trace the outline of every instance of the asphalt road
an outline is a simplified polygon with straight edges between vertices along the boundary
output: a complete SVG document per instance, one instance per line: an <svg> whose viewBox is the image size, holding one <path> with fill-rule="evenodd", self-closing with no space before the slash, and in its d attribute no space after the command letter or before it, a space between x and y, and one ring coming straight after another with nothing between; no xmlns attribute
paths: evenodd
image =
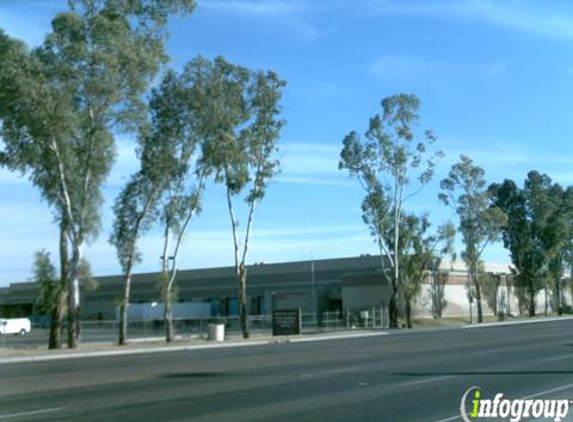
<svg viewBox="0 0 573 422"><path fill-rule="evenodd" d="M573 320L487 328L392 334L378 337L141 355L106 358L94 358L20 364L0 365L0 421L234 421L378 421L447 422L459 419L459 404L463 393L472 386L480 386L484 396L492 397L499 392L510 398L573 398ZM573 421L573 408L566 420Z"/></svg>

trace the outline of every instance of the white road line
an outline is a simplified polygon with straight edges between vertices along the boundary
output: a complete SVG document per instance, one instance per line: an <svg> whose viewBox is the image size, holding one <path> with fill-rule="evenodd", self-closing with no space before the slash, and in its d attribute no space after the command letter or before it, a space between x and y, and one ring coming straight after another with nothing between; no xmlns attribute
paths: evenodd
<svg viewBox="0 0 573 422"><path fill-rule="evenodd" d="M573 388L573 383L571 383L555 388L538 392L521 398L523 400L530 399L550 394L561 391L566 390ZM449 418L433 421L434 422L448 422L456 420L461 419L461 415L457 415Z"/></svg>
<svg viewBox="0 0 573 422"><path fill-rule="evenodd" d="M482 350L472 353L475 355L493 354L507 351L509 349L507 348L499 348L497 349L490 349Z"/></svg>
<svg viewBox="0 0 573 422"><path fill-rule="evenodd" d="M522 397L522 399L526 399L535 398L541 396L568 389L573 388L573 383L571 383L563 386L552 389L539 392L528 396Z"/></svg>
<svg viewBox="0 0 573 422"><path fill-rule="evenodd" d="M345 368L334 370L318 372L303 374L298 377L302 378L308 378L326 376L335 375L344 373L355 372L365 369L364 367L354 367L350 368Z"/></svg>
<svg viewBox="0 0 573 422"><path fill-rule="evenodd" d="M429 383L447 379L455 377L452 375L448 375L450 376L444 376L421 380L409 382L398 384L399 387L403 387L417 385Z"/></svg>
<svg viewBox="0 0 573 422"><path fill-rule="evenodd" d="M457 415L449 418L443 419L436 421L432 421L435 422L448 422L456 420L461 419L461 415Z"/></svg>
<svg viewBox="0 0 573 422"><path fill-rule="evenodd" d="M32 411L16 413L3 415L0 415L0 420L4 419L8 419L27 416L32 416L44 414L48 413L52 413L60 411L66 409L65 407L60 407L56 408L52 408L42 409Z"/></svg>
<svg viewBox="0 0 573 422"><path fill-rule="evenodd" d="M369 332L357 333L341 335L336 334L319 336L315 337L310 337L292 338L288 339L288 342L293 343L299 343L320 341L331 340L336 340L351 339L371 337L384 336L391 334L385 331L383 332Z"/></svg>
<svg viewBox="0 0 573 422"><path fill-rule="evenodd" d="M567 355L563 355L546 358L545 357L544 361L555 361L560 360L573 358L573 354L569 354Z"/></svg>

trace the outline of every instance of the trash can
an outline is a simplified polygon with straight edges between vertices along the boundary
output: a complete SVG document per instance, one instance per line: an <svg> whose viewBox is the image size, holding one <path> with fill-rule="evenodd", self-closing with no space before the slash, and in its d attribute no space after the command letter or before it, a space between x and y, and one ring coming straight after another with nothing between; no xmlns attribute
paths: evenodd
<svg viewBox="0 0 573 422"><path fill-rule="evenodd" d="M364 327L367 328L369 325L369 320L370 318L369 311L361 311L360 313L360 317L362 321Z"/></svg>
<svg viewBox="0 0 573 422"><path fill-rule="evenodd" d="M213 341L217 341L221 342L224 341L225 333L225 325L223 324L209 324L209 340Z"/></svg>

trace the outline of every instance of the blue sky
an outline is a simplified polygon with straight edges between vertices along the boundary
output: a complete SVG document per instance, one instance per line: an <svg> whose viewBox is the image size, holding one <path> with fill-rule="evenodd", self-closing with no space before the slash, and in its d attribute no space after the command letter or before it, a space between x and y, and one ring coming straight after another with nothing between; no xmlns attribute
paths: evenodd
<svg viewBox="0 0 573 422"><path fill-rule="evenodd" d="M272 69L288 82L283 99L283 116L287 121L280 142L281 173L272 185L256 216L249 263L349 256L378 252L359 215L362 193L358 185L337 168L342 139L350 130L365 131L370 117L379 111L381 98L401 92L414 93L422 100L420 129L432 128L439 138L437 146L447 154L438 167L435 181L405 206L411 212L429 212L435 225L452 216L450 211L437 200L438 182L463 152L485 169L488 183L511 178L521 183L531 168L547 173L555 180L565 185L573 184L573 132L570 101L573 96L573 4L565 1L391 0L267 0L199 0L195 14L172 21L168 49L176 69L198 54L211 58L221 53L230 61L255 69ZM0 286L29 279L33 252L44 247L56 255L58 235L49 209L27 180L0 169ZM191 225L181 256L180 269L233 264L230 225L221 188L211 185L205 197L203 214ZM119 273L114 249L107 243L112 219L111 205L121 186L137 166L130 137L118 137L118 158L106 186L101 236L85 251L96 275ZM10 35L37 46L42 40L54 13L66 7L66 0L0 0L0 26ZM155 229L140 241L145 260L136 271L156 271L159 267L161 234ZM485 260L507 263L509 257L500 244L486 250Z"/></svg>

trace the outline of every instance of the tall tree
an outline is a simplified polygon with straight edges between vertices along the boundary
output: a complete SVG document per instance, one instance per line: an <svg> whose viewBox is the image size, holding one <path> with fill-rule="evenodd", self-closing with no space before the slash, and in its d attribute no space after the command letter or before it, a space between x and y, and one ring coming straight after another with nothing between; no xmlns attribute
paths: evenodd
<svg viewBox="0 0 573 422"><path fill-rule="evenodd" d="M170 70L164 77L159 87L153 90L150 102L151 125L144 126L140 132L138 154L140 169L131 178L117 198L114 207L115 216L114 229L109 241L117 248L118 257L124 273L124 295L119 307L120 319L118 344L125 345L127 337L127 316L131 286L132 268L142 259L137 247L138 238L149 229L153 221L160 215L167 226L162 264L163 276L166 280L163 288L170 290L176 275L174 268L169 274L169 241L172 231L176 229L175 219L179 216L188 222L198 207L199 196L195 195L186 201L181 200L197 139L192 128L194 119L190 111L194 105L190 103L181 79ZM173 333L171 313L167 312L167 340L172 341ZM173 196L161 202L167 194L179 188L178 210ZM167 310L171 309L170 300L164 300L172 295L166 290L161 296ZM174 265L180 247L176 247L172 260ZM181 239L187 223L177 233ZM202 190L203 180L200 184Z"/></svg>
<svg viewBox="0 0 573 422"><path fill-rule="evenodd" d="M194 0L71 0L69 12L57 14L52 23L52 30L41 47L30 52L23 44L0 33L0 94L4 164L28 175L58 216L64 219L70 248L68 271L68 329L68 346L77 347L80 307L79 269L85 243L97 235L102 186L113 162L114 152L113 131L130 130L141 121L145 107L141 98L166 57L164 49L166 19L170 13L189 13L194 7Z"/></svg>
<svg viewBox="0 0 573 422"><path fill-rule="evenodd" d="M501 228L505 224L507 217L499 207L491 207L491 195L486 188L485 173L483 169L475 165L469 157L462 155L458 163L453 165L446 179L442 180L440 184L442 191L439 195L440 200L453 209L457 214L459 221L459 227L464 245L464 250L461 255L468 268L468 274L476 294L478 323L483 322L482 298L482 289L479 276L479 265L483 251L491 243L499 238Z"/></svg>
<svg viewBox="0 0 573 422"><path fill-rule="evenodd" d="M161 259L161 268L160 291L161 299L164 304L164 318L166 330L166 341L170 342L174 339L173 312L172 304L177 299L177 292L174 288L178 271L177 264L181 246L187 229L193 217L201 211L201 201L205 185L208 169L196 163L197 165L190 174L185 174L196 183L190 186L190 182L184 183L183 174L174 176L167 190L167 195L162 206L162 220L164 227L164 244Z"/></svg>
<svg viewBox="0 0 573 422"><path fill-rule="evenodd" d="M249 337L248 320L247 272L246 263L250 239L256 208L264 197L270 180L277 172L279 163L274 157L276 146L284 121L279 118L281 91L285 84L274 72L254 72L240 66L229 63L222 57L218 57L211 63L206 65L203 92L207 93L202 109L203 156L205 161L215 174L215 181L223 185L232 229L235 271L238 283L240 320L243 337ZM237 214L237 207L233 200L245 191L244 199L246 206L246 225L241 239Z"/></svg>
<svg viewBox="0 0 573 422"><path fill-rule="evenodd" d="M430 223L427 215L418 216L412 215L403 215L399 252L401 256L402 266L402 279L401 288L405 306L406 328L412 328L412 304L420 294L423 281L431 276L432 265L435 260L453 252L453 244L455 236L455 229L451 223L447 223L442 226L434 233L430 232Z"/></svg>
<svg viewBox="0 0 573 422"><path fill-rule="evenodd" d="M389 303L389 313L390 327L398 328L398 289L400 281L400 257L399 248L403 206L406 201L421 191L433 177L436 160L444 155L442 151L430 152L429 148L437 139L429 129L423 132L423 140L417 142L413 128L419 121L419 100L415 95L399 94L382 100L382 115L377 114L371 119L363 140L355 130L351 132L343 139L343 148L340 155L339 169L347 169L350 175L357 178L366 194L362 204L363 218L379 247L382 262L383 278L393 287ZM392 232L389 240L385 234L390 226Z"/></svg>
<svg viewBox="0 0 573 422"><path fill-rule="evenodd" d="M563 260L568 247L569 203L571 199L558 184L553 184L549 176L531 170L524 182L524 186L521 190L512 180L506 180L501 184L494 184L488 187L494 198L493 204L503 210L509 218L503 229L502 236L504 245L509 251L516 273L517 286L525 290L525 296L530 317L536 315L536 295L545 288L547 292L549 279L552 277L556 287L559 288L564 264Z"/></svg>
<svg viewBox="0 0 573 422"><path fill-rule="evenodd" d="M169 152L170 164L165 167L166 183L160 207L161 219L164 226L164 241L161 265L160 295L164 306L164 317L166 332L166 341L170 342L174 339L173 306L177 293L175 286L178 271L177 264L182 244L191 221L201 210L201 204L206 182L211 170L204 156L205 129L211 116L204 111L211 96L205 81L210 76L210 62L199 56L186 64L180 76L171 71L166 74L159 89L155 90L151 104L154 117L153 122L154 132L156 139L155 144L164 145Z"/></svg>

